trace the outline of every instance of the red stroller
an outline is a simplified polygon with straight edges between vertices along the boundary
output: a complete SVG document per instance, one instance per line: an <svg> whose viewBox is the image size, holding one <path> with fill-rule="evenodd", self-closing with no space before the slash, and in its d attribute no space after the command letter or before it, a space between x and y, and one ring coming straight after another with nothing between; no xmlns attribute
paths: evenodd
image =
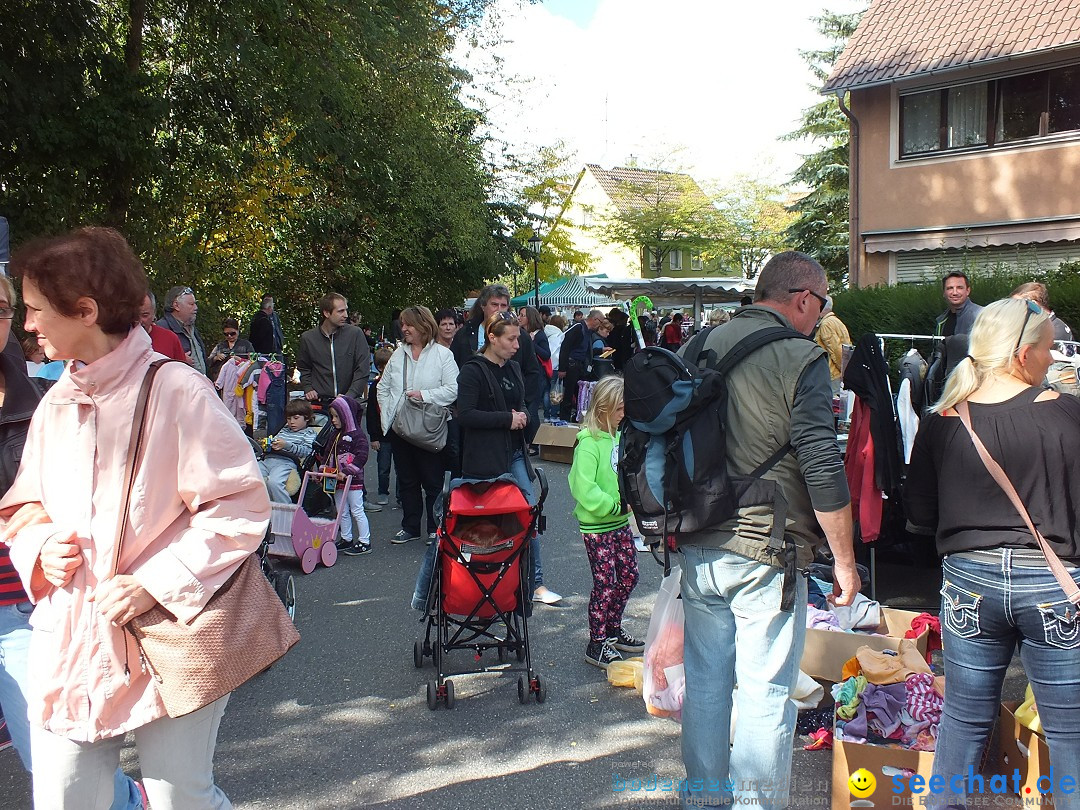
<svg viewBox="0 0 1080 810"><path fill-rule="evenodd" d="M450 710L455 704L453 681L447 677L446 653L456 650L473 650L478 667L451 673L459 675L492 672L518 672L518 698L524 705L533 694L539 704L547 698L545 685L533 671L526 613L531 606L529 585L532 562L529 541L545 528L542 508L548 489L543 470L535 469L540 493L536 506L530 506L518 486L507 478L476 482L452 482L442 501L447 506L437 533L438 548L428 601L425 638L414 643L414 665L421 669L427 656L432 656L438 677L427 684L427 704L434 711L442 701ZM495 649L499 664L479 666L484 651ZM515 666L509 663L512 654L525 666Z"/></svg>

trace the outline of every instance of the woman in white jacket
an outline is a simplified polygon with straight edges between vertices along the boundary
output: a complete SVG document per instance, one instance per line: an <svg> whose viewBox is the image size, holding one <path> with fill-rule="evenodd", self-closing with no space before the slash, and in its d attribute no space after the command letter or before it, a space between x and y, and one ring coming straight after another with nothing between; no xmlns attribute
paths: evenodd
<svg viewBox="0 0 1080 810"><path fill-rule="evenodd" d="M445 465L442 453L431 453L412 444L394 433L392 425L405 397L449 407L457 398L458 367L450 350L435 341L438 327L430 310L423 306L411 306L401 311L400 320L404 341L394 352L377 386L377 395L383 432L390 442L398 478L398 490L403 512L401 528L389 542L396 544L406 543L421 537L421 517L425 513L429 541L434 538L437 527L433 512L434 503L442 488Z"/></svg>

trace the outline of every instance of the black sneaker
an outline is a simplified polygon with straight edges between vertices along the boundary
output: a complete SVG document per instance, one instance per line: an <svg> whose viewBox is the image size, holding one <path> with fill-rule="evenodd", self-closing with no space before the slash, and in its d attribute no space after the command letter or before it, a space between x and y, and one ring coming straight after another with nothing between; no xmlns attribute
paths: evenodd
<svg viewBox="0 0 1080 810"><path fill-rule="evenodd" d="M365 554L370 553L371 549L370 543L358 543L352 544L342 550L342 553L348 556L359 556Z"/></svg>
<svg viewBox="0 0 1080 810"><path fill-rule="evenodd" d="M637 653L643 653L645 648L645 642L630 635L621 626L616 637L607 640L614 649L626 652Z"/></svg>
<svg viewBox="0 0 1080 810"><path fill-rule="evenodd" d="M339 552L343 552L348 549L352 546L352 541L347 541L339 538L335 541L335 545Z"/></svg>
<svg viewBox="0 0 1080 810"><path fill-rule="evenodd" d="M403 544L420 539L419 536L411 535L404 530L400 530L391 537L390 542L392 544Z"/></svg>
<svg viewBox="0 0 1080 810"><path fill-rule="evenodd" d="M585 655L585 660L589 663L606 670L609 664L616 661L623 660L622 655L612 647L609 640L605 641L590 641L587 647Z"/></svg>

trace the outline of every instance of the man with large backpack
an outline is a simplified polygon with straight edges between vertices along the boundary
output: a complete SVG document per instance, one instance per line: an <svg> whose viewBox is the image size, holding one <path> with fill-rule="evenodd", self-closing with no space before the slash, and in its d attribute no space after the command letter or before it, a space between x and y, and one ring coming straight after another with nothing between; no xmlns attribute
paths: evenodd
<svg viewBox="0 0 1080 810"><path fill-rule="evenodd" d="M806 578L785 575L785 569L805 569L825 537L834 557L835 604L849 604L860 587L855 568L848 490L834 426L827 354L815 343L793 334L755 348L726 372L726 469L734 480L757 473L769 498L742 498L732 518L694 532L677 533L685 619L684 659L686 691L682 715L682 749L689 789L686 805L741 803L780 808L788 805L796 708L789 698L798 676L805 635ZM823 268L807 254L786 251L771 258L759 276L754 304L738 311L731 321L712 331L704 342L686 345L698 355L684 360L714 370L736 344L756 331L784 326L806 336L812 332L826 300L827 280ZM737 684L737 722L732 740L729 734L733 687ZM776 539L782 535L783 554L776 554ZM794 554L794 565L785 565L784 554Z"/></svg>

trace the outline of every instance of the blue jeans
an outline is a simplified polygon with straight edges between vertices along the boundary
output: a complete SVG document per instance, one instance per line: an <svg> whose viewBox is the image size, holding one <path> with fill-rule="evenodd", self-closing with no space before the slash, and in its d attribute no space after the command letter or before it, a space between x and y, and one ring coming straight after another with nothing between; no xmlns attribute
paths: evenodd
<svg viewBox="0 0 1080 810"><path fill-rule="evenodd" d="M1049 746L1055 779L1080 776L1080 627L1076 609L1064 599L1064 593L1048 567L1018 567L1011 549L994 549L999 562L976 560L956 554L944 558L941 618L947 687L932 774L945 776L945 792L926 800L938 799L935 806L962 807L968 780L949 781L952 775L967 774L970 765L978 773L980 758L999 711L1000 691L1015 648L1019 645L1021 662L1031 685ZM1076 794L1054 793L1057 810L1080 807ZM1073 578L1080 582L1080 569L1068 569Z"/></svg>
<svg viewBox="0 0 1080 810"><path fill-rule="evenodd" d="M31 634L29 619L34 607L28 600L17 604L0 606L0 708L3 712L14 747L27 771L32 771L30 732L27 703L24 696L28 685L28 657ZM143 806L140 794L133 781L118 768L114 773L114 797L110 810L140 810Z"/></svg>
<svg viewBox="0 0 1080 810"><path fill-rule="evenodd" d="M690 545L681 547L682 580L681 587L685 615L684 644L685 696L682 715L682 752L689 790L682 796L686 807L729 804L734 799L752 806L781 810L788 806L793 745L797 711L789 696L796 683L805 636L806 580L798 576L794 612L781 612L783 571L727 551ZM732 696L736 678L738 718L733 741L730 737Z"/></svg>

